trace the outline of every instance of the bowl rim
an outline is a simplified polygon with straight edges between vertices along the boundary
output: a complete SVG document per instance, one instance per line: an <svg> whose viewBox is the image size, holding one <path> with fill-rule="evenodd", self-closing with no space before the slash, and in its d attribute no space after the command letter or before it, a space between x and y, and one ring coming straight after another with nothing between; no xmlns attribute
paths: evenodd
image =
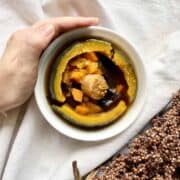
<svg viewBox="0 0 180 180"><path fill-rule="evenodd" d="M85 27L72 30L65 33L56 38L47 48L43 53L40 59L38 70L38 76L34 92L35 92L35 98L38 108L43 116L47 122L59 132L73 139L84 141L99 141L111 138L121 133L127 129L137 118L141 111L145 103L147 92L147 76L144 64L140 55L132 43L131 43L125 38L117 32L100 26L92 26L90 27ZM53 111L49 109L50 107L45 96L45 92L44 88L44 81L45 77L42 77L42 71L45 72L48 64L49 63L48 59L55 48L58 48L58 45L61 41L65 43L68 41L64 40L72 36L79 35L86 32L90 37L98 32L103 34L104 39L108 39L107 36L115 38L118 42L120 47L130 56L130 55L127 51L131 52L131 56L135 56L130 58L132 64L133 62L134 69L138 67L140 72L136 72L137 82L138 80L137 93L134 101L127 111L121 118L121 120L117 120L113 125L108 125L107 128L109 129L113 127L113 130L106 131L103 134L105 128L100 129L102 130L97 130L89 132L90 131L82 130L70 125L59 118ZM116 123L127 119L130 121L123 123L123 128L119 125L122 123ZM140 78L141 79L144 81L139 83L142 86L138 87ZM123 43L127 48L121 47ZM106 41L113 42L110 39ZM130 118L130 116L131 115L134 117ZM131 109L131 114L129 113ZM136 106L134 105L136 102ZM135 64L138 63L138 65ZM43 92L44 91L44 95Z"/></svg>

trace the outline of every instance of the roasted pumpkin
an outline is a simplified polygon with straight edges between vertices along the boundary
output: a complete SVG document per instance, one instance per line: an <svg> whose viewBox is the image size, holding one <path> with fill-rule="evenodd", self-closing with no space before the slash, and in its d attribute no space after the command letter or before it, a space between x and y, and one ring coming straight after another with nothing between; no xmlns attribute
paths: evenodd
<svg viewBox="0 0 180 180"><path fill-rule="evenodd" d="M128 57L125 53L120 50L115 48L111 43L102 40L92 39L82 41L73 43L73 44L62 52L57 59L53 68L50 75L52 77L49 79L50 91L50 97L54 100L51 104L52 109L61 117L66 120L72 123L80 126L89 127L94 127L106 125L118 119L128 108L128 107L133 101L136 95L137 83L136 76L134 70L131 65L128 61ZM106 73L99 67L99 61L102 59L97 55L100 54L106 57L112 63L122 72L125 83L119 82L113 87L106 85L106 79L103 73ZM97 78L100 77L99 80L95 79L91 80L85 87L89 88L90 86L92 89L92 93L96 90L101 90L103 91L98 93L101 95L100 98L93 98L95 94L88 93L86 93L90 91L83 91L84 87L82 83L87 79ZM71 92L65 93L62 84L65 84L66 88ZM91 83L97 83L97 86L92 86ZM109 66L108 68L113 71ZM104 79L103 81L100 79ZM68 96L72 96L71 98Z"/></svg>
<svg viewBox="0 0 180 180"><path fill-rule="evenodd" d="M84 115L82 115L74 111L69 105L65 104L61 106L59 106L53 105L52 107L56 113L63 117L66 121L67 120L72 123L80 126L91 127L95 127L105 125L110 123L114 121L115 120L126 111L127 107L124 101L120 101L118 105L110 111L94 114L86 115L88 110L86 109L82 109L85 111Z"/></svg>

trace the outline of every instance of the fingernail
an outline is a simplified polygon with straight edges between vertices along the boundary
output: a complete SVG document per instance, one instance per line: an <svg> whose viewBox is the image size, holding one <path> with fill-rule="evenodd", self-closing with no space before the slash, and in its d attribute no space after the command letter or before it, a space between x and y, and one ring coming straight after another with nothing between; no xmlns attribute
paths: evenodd
<svg viewBox="0 0 180 180"><path fill-rule="evenodd" d="M98 24L99 22L99 18L95 18L95 24Z"/></svg>
<svg viewBox="0 0 180 180"><path fill-rule="evenodd" d="M89 17L89 19L93 21L93 24L98 24L99 22L99 18L95 17Z"/></svg>
<svg viewBox="0 0 180 180"><path fill-rule="evenodd" d="M42 35L47 36L49 36L55 33L55 29L53 25L51 24L45 24L43 25L39 28L42 34Z"/></svg>

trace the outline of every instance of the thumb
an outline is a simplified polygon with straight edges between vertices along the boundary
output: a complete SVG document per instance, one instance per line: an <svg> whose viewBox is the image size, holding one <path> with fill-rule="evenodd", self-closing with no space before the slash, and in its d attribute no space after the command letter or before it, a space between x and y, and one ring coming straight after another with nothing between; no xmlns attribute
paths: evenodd
<svg viewBox="0 0 180 180"><path fill-rule="evenodd" d="M55 36L55 28L53 24L47 23L46 24L42 24L38 26L34 27L32 27L32 37L31 42L33 43L33 47L37 48L37 49L39 52L40 53L45 49Z"/></svg>

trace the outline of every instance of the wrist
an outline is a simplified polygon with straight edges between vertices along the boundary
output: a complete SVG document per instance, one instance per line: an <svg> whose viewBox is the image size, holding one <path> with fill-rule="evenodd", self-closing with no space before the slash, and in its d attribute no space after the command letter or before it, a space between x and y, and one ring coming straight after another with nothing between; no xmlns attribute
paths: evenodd
<svg viewBox="0 0 180 180"><path fill-rule="evenodd" d="M11 71L7 68L6 67L5 63L1 60L0 65L0 111L1 115L5 113L4 112L10 109L11 107L11 94L8 92L14 92L9 88L13 88L14 87L9 87L10 80L9 76L10 72L8 71Z"/></svg>

